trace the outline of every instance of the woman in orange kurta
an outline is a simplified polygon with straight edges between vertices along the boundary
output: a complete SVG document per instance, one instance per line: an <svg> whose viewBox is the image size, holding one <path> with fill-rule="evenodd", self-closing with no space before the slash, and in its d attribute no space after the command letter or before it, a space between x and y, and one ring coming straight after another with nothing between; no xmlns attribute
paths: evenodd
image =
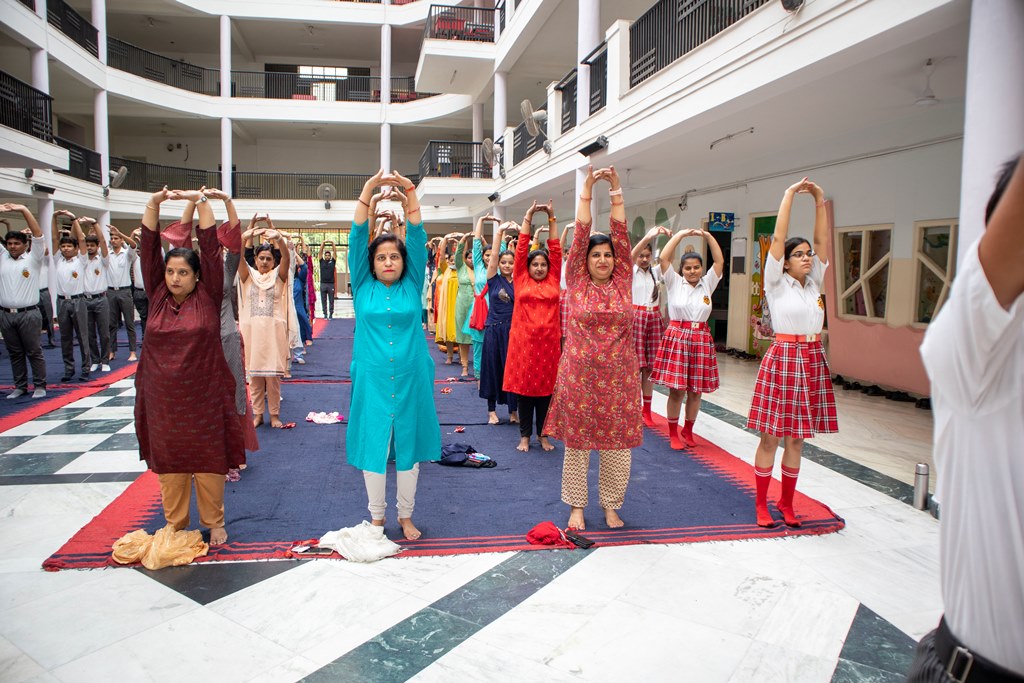
<svg viewBox="0 0 1024 683"><path fill-rule="evenodd" d="M547 427L549 433L565 442L562 500L571 506L568 527L583 529L588 493L587 474L591 449L600 451L599 499L609 527L621 527L624 523L616 512L622 506L630 475L631 449L643 442L638 359L633 344L632 268L621 185L614 167L589 172L579 202L573 240L565 270L569 303L569 320ZM594 185L599 179L611 183L611 236L591 232L591 202Z"/></svg>
<svg viewBox="0 0 1024 683"><path fill-rule="evenodd" d="M533 214L537 211L545 212L551 225L556 225L552 204L537 205L535 201L526 214L516 249L513 278L516 299L510 331L503 386L504 391L515 393L518 399L521 438L517 450L528 451L534 417L536 413L538 441L546 452L554 449L546 437L545 422L558 368L558 362L561 351L560 338L559 300L562 260L559 239L549 239L547 249L540 248L530 252L530 231Z"/></svg>

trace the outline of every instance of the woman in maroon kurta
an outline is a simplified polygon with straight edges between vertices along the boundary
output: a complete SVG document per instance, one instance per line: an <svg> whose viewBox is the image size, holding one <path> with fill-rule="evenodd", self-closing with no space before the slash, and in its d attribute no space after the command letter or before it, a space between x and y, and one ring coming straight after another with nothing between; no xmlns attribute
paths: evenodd
<svg viewBox="0 0 1024 683"><path fill-rule="evenodd" d="M545 452L553 449L546 436L545 421L558 369L560 346L559 296L562 261L560 242L556 239L549 239L547 249L530 250L530 225L534 212L543 211L551 224L555 222L552 204L538 205L535 201L527 212L517 244L513 273L513 280L516 296L511 325L503 386L504 391L517 394L521 437L517 450L528 451L534 417L536 413L538 439Z"/></svg>
<svg viewBox="0 0 1024 683"><path fill-rule="evenodd" d="M220 312L223 289L223 258L217 237L213 212L201 191L171 191L163 190L150 197L143 219L141 258L149 309L146 340L136 374L135 428L140 448L140 456L159 477L166 521L177 530L189 526L189 499L194 479L202 524L210 528L210 545L218 545L228 540L224 525L223 498L226 472L245 463L244 438L234 407L234 381L220 345ZM189 249L174 248L162 258L159 231L159 204L166 199L185 199L198 203L200 255Z"/></svg>
<svg viewBox="0 0 1024 683"><path fill-rule="evenodd" d="M610 528L624 525L616 511L622 507L630 473L631 448L643 443L638 360L633 345L632 268L621 186L614 167L595 171L590 168L578 206L577 219L566 268L569 309L568 327L546 430L566 443L561 499L572 507L568 527L585 529L583 510L588 500L587 474L591 449L600 451L599 500ZM594 183L602 179L611 183L611 236L591 233L591 202Z"/></svg>

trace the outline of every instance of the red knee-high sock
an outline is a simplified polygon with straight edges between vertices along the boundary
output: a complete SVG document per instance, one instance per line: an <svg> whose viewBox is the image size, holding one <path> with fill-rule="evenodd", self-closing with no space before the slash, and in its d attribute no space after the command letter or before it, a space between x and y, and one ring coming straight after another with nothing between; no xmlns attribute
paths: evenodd
<svg viewBox="0 0 1024 683"><path fill-rule="evenodd" d="M755 502L757 525L763 527L771 528L775 526L775 522L771 516L767 506L767 495L771 479L772 468L761 468L754 466L756 490Z"/></svg>
<svg viewBox="0 0 1024 683"><path fill-rule="evenodd" d="M668 417L668 423L671 449L682 450L684 445L679 434L678 422L678 418L673 419Z"/></svg>
<svg viewBox="0 0 1024 683"><path fill-rule="evenodd" d="M781 475L782 491L777 506L782 515L787 526L798 527L802 525L797 518L793 510L792 504L799 472L799 468L791 468L781 465Z"/></svg>
<svg viewBox="0 0 1024 683"><path fill-rule="evenodd" d="M681 434L683 440L686 446L692 447L696 445L692 432L693 427L695 423L695 420L684 420L684 425Z"/></svg>
<svg viewBox="0 0 1024 683"><path fill-rule="evenodd" d="M651 406L652 402L652 396L643 396L643 420L646 426L653 427L654 425Z"/></svg>

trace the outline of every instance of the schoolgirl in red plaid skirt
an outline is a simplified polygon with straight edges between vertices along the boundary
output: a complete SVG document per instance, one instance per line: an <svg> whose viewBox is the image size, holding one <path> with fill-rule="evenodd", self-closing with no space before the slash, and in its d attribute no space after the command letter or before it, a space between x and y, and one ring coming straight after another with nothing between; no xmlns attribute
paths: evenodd
<svg viewBox="0 0 1024 683"><path fill-rule="evenodd" d="M777 448L782 439L784 448L781 470L782 490L776 506L788 526L801 526L792 506L804 440L817 434L838 431L836 408L829 370L820 338L825 313L821 292L827 263L818 255L826 253L828 222L822 188L805 178L787 189L782 200L769 253L763 268L762 281L776 337L760 364L747 426L762 433L755 458L756 516L758 526L773 527L776 523L767 506L767 495ZM813 246L804 238L787 238L793 198L798 194L809 194L814 198L816 206Z"/></svg>
<svg viewBox="0 0 1024 683"><path fill-rule="evenodd" d="M665 282L671 323L664 335L655 360L651 381L669 387L667 414L671 447L677 449L697 446L692 431L699 411L702 394L717 391L719 384L716 349L707 324L712 308L711 297L721 280L724 267L724 256L716 240L705 230L683 229L672 236L661 255L660 264ZM702 256L691 249L682 255L678 273L671 267L674 254L680 242L687 237L704 238L714 261L705 274ZM679 415L685 398L685 415L683 427L679 428Z"/></svg>
<svg viewBox="0 0 1024 683"><path fill-rule="evenodd" d="M660 234L672 235L670 231L662 227L654 227L632 249L631 256L633 263L632 302L634 310L633 339L640 369L643 406L643 421L649 427L653 426L651 407L653 388L651 374L665 328L660 311L659 290L659 268L652 267L653 249L652 241Z"/></svg>

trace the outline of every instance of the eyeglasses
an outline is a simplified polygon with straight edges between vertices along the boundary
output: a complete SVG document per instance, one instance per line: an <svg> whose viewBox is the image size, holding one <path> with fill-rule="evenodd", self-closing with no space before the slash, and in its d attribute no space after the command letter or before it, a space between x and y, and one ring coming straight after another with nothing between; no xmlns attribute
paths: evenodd
<svg viewBox="0 0 1024 683"><path fill-rule="evenodd" d="M805 257L809 258L813 258L815 256L815 252L811 251L795 251L791 253L790 258L794 258L801 259Z"/></svg>

